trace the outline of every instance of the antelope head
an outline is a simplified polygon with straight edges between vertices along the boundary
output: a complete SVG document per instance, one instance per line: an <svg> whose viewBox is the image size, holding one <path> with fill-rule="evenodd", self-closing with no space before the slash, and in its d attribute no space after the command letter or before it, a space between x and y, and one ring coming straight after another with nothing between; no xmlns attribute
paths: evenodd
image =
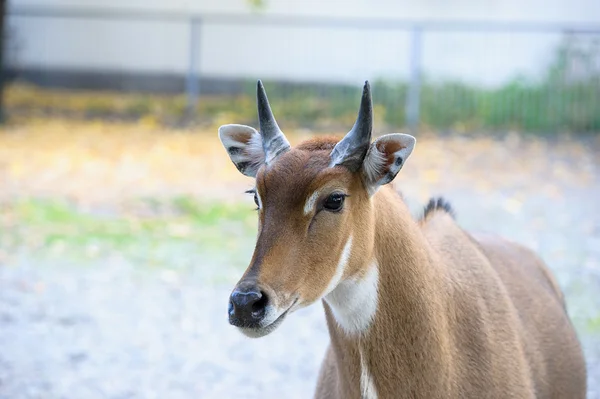
<svg viewBox="0 0 600 399"><path fill-rule="evenodd" d="M330 139L312 139L292 149L274 118L262 83L258 80L257 97L260 132L249 126L231 124L219 127L219 136L232 161L241 173L255 179L255 188L249 191L254 195L259 221L256 247L248 268L232 292L229 303L229 322L250 337L264 336L277 328L287 315L324 298L345 281L359 279L365 276L373 257L374 229L374 211L372 198L380 187L392 181L416 145L414 137L400 133L384 135L371 143L373 115L369 82L365 82L358 117L353 127L341 141Z"/></svg>

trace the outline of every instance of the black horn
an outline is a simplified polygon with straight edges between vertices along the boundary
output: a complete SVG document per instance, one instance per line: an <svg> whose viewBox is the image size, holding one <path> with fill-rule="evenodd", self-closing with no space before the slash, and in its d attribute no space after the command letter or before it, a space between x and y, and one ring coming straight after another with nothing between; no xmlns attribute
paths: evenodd
<svg viewBox="0 0 600 399"><path fill-rule="evenodd" d="M257 86L257 100L259 123L260 133L262 137L263 147L266 157L266 162L267 164L274 160L278 155L286 151L291 147L285 136L279 127L274 117L264 88L262 82L258 79Z"/></svg>
<svg viewBox="0 0 600 399"><path fill-rule="evenodd" d="M353 172L355 172L360 168L368 150L371 140L373 121L373 114L371 94L369 82L366 80L363 90L358 116L356 121L352 129L347 134L334 148L331 154L331 166L339 165L343 165Z"/></svg>

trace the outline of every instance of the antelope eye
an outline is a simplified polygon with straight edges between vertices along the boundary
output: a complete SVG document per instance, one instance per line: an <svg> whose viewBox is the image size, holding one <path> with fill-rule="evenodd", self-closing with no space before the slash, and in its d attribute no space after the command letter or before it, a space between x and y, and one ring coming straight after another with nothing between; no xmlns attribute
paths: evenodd
<svg viewBox="0 0 600 399"><path fill-rule="evenodd" d="M340 193L334 193L325 199L325 200L323 204L324 209L325 209L332 212L337 212L341 210L343 206L345 198L345 195Z"/></svg>

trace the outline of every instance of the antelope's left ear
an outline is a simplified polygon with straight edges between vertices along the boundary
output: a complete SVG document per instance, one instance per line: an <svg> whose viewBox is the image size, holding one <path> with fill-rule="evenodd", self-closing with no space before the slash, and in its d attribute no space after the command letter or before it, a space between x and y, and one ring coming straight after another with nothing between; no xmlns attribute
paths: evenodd
<svg viewBox="0 0 600 399"><path fill-rule="evenodd" d="M224 125L219 128L219 137L231 160L242 174L251 177L255 177L260 167L265 161L265 153L263 147L261 135L253 128L249 126L233 124Z"/></svg>
<svg viewBox="0 0 600 399"><path fill-rule="evenodd" d="M380 137L371 144L363 162L362 171L365 182L369 191L374 192L380 186L391 182L396 176L413 150L416 140L413 136L407 134L397 133L384 135Z"/></svg>

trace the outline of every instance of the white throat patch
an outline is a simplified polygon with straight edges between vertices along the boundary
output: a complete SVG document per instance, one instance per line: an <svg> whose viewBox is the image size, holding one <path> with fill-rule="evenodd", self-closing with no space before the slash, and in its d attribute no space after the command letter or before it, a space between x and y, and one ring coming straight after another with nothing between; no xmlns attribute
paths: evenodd
<svg viewBox="0 0 600 399"><path fill-rule="evenodd" d="M352 335L364 333L370 326L377 310L378 300L378 265L375 261L370 265L366 274L361 278L348 279L339 283L329 294L324 297L324 301L330 306L333 314L338 324L348 335Z"/></svg>

